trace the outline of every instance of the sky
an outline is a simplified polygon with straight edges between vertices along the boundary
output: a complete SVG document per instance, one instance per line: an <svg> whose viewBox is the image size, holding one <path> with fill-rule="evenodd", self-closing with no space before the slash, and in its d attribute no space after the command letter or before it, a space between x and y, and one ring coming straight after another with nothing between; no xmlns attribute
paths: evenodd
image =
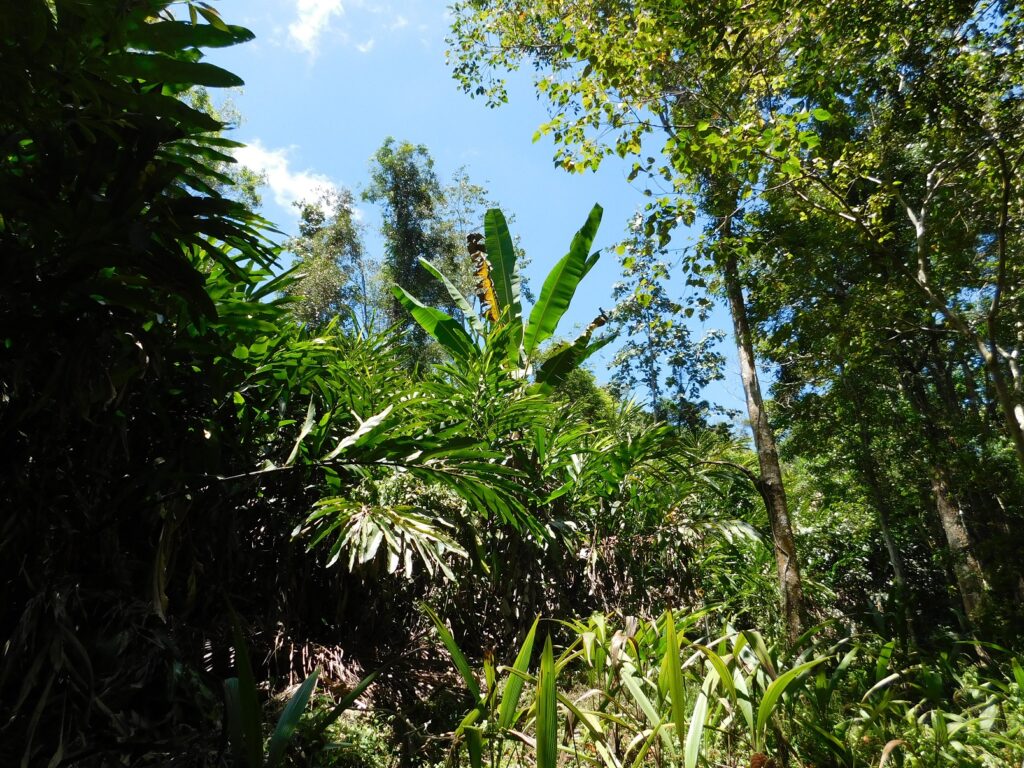
<svg viewBox="0 0 1024 768"><path fill-rule="evenodd" d="M494 110L464 94L444 62L449 18L445 3L434 0L218 0L216 7L226 22L251 28L257 39L247 44L208 52L207 61L223 66L246 80L243 90L229 94L244 119L231 137L249 145L237 154L241 162L265 173L269 186L263 190L264 214L287 234L295 233L297 220L293 202L314 197L318 189L341 186L358 191L368 180L369 159L388 136L428 147L442 183L464 166L471 180L486 187L506 214L515 214L514 229L531 261L527 276L537 291L549 269L563 254L595 202L604 206L604 218L594 246L607 249L597 267L583 280L558 335L572 337L602 309L612 307L612 286L619 278L618 260L611 248L624 237L627 221L647 202L641 187L627 182L628 164L610 159L596 172L573 176L553 166L554 146L547 137L533 142L534 132L548 117L544 104L535 97L529 72L510 78L509 103ZM721 347L727 357L726 380L712 385L704 396L731 409L743 409L742 388L729 338ZM359 204L369 252L379 254L378 217L370 204ZM600 381L608 380L610 353L594 360L591 366ZM728 328L728 316L718 311L706 327L694 326L695 337L712 327Z"/></svg>

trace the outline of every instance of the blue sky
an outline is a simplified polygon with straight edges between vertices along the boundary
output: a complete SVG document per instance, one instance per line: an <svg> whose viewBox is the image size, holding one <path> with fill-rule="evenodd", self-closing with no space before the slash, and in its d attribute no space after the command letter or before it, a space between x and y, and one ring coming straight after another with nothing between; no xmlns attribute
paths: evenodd
<svg viewBox="0 0 1024 768"><path fill-rule="evenodd" d="M313 196L318 188L337 184L357 191L366 182L369 159L387 136L428 146L442 181L464 165L473 181L484 185L507 213L515 213L514 228L532 262L529 275L536 290L596 201L606 209L596 246L608 248L623 238L626 222L645 201L641 188L627 182L628 165L607 160L598 172L572 176L554 167L551 140L532 141L535 129L548 118L544 104L535 97L528 72L510 79L510 104L494 110L462 93L444 62L449 13L437 0L219 0L217 7L225 21L251 28L257 39L245 45L212 52L207 59L231 70L247 81L244 90L231 96L245 120L233 137L248 144L239 159L267 174L269 185L264 191L264 213L286 233L294 231L296 218L290 202ZM570 314L564 320L559 334L570 336L594 317L599 307L610 308L612 284L619 278L616 255L609 250L580 288ZM730 341L726 341L727 381L713 385L706 395L729 408L742 408L742 394ZM375 211L362 205L368 249L379 252ZM594 361L595 373L603 380L608 378L607 357ZM711 325L727 328L727 317L717 312Z"/></svg>

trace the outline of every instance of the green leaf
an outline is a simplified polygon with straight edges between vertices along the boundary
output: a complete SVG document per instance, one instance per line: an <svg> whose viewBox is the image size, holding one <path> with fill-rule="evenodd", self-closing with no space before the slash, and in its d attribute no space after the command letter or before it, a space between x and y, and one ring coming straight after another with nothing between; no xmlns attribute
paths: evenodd
<svg viewBox="0 0 1024 768"><path fill-rule="evenodd" d="M482 732L481 728L477 726L467 726L463 729L466 736L467 749L469 760L470 768L482 768L483 763L482 758L483 747Z"/></svg>
<svg viewBox="0 0 1024 768"><path fill-rule="evenodd" d="M237 754L244 754L244 764L253 768L257 768L263 764L263 730L262 713L257 689L247 646L239 619L233 610L229 608L229 612L234 646L237 677L232 685L225 684L225 695L231 697L227 703L235 708L233 714L229 708L229 718L234 717L237 721L232 730L237 735L233 747Z"/></svg>
<svg viewBox="0 0 1024 768"><path fill-rule="evenodd" d="M1024 669L1016 658L1011 659L1011 667L1012 673L1017 684L1024 691Z"/></svg>
<svg viewBox="0 0 1024 768"><path fill-rule="evenodd" d="M889 641L882 647L876 660L875 671L875 681L879 681L886 676L895 647L895 641Z"/></svg>
<svg viewBox="0 0 1024 768"><path fill-rule="evenodd" d="M463 327L453 318L440 310L426 306L400 286L394 285L391 292L420 326L457 360L467 361L479 355L479 349Z"/></svg>
<svg viewBox="0 0 1024 768"><path fill-rule="evenodd" d="M425 603L421 603L421 607L434 624L442 641L452 658L475 702L479 702L481 694L477 680L468 661L455 641L451 633L433 609Z"/></svg>
<svg viewBox="0 0 1024 768"><path fill-rule="evenodd" d="M738 664L733 670L732 677L736 692L736 697L737 707L743 717L750 735L754 735L755 731L755 723L753 711L752 700L747 683Z"/></svg>
<svg viewBox="0 0 1024 768"><path fill-rule="evenodd" d="M285 463L286 466L292 464L297 456L302 442L305 438L312 430L315 422L314 400L312 396L307 409L307 413L298 437L290 454Z"/></svg>
<svg viewBox="0 0 1024 768"><path fill-rule="evenodd" d="M381 424L394 408L394 404L391 404L379 413L360 422L356 430L342 439L334 449L320 460L322 462L328 462L332 461L340 455L343 451L357 443L360 439L374 430Z"/></svg>
<svg viewBox="0 0 1024 768"><path fill-rule="evenodd" d="M813 117L817 120L823 122L831 120L832 116L830 112L823 108L815 108L812 112Z"/></svg>
<svg viewBox="0 0 1024 768"><path fill-rule="evenodd" d="M321 734L347 710L348 710L381 673L383 669L377 669L366 676L328 712L319 719L313 728L311 735L316 736Z"/></svg>
<svg viewBox="0 0 1024 768"><path fill-rule="evenodd" d="M539 344L552 336L561 318L568 308L580 282L598 260L588 254L601 221L603 210L600 205L595 205L589 215L586 223L574 237L568 253L559 261L546 278L537 302L531 312L524 336L523 347L525 355L530 359Z"/></svg>
<svg viewBox="0 0 1024 768"><path fill-rule="evenodd" d="M780 170L786 175L794 178L802 175L802 165L800 159L791 155L781 165Z"/></svg>
<svg viewBox="0 0 1024 768"><path fill-rule="evenodd" d="M542 652L540 670L537 687L536 742L536 768L557 768L557 751L558 747L557 728L557 700L555 682L555 669L551 639L549 634Z"/></svg>
<svg viewBox="0 0 1024 768"><path fill-rule="evenodd" d="M197 7L199 13L212 25L227 32L228 28L215 9L205 3L201 3Z"/></svg>
<svg viewBox="0 0 1024 768"><path fill-rule="evenodd" d="M801 675L821 663L827 660L827 657L821 657L795 667L778 676L768 687L765 692L758 708L755 730L758 737L758 743L762 744L768 721L772 714L776 705L789 686Z"/></svg>
<svg viewBox="0 0 1024 768"><path fill-rule="evenodd" d="M200 85L212 87L236 87L244 85L244 81L229 71L208 63L183 61L160 54L130 53L120 53L107 57L108 65L113 72L124 76L154 82L188 85Z"/></svg>
<svg viewBox="0 0 1024 768"><path fill-rule="evenodd" d="M666 614L666 648L662 664L662 668L667 680L668 693L671 699L671 711L677 739L682 743L686 719L685 706L685 698L679 652L679 645L676 633L673 614L670 609ZM688 763L686 768L693 768Z"/></svg>
<svg viewBox="0 0 1024 768"><path fill-rule="evenodd" d="M588 343L593 331L583 333L572 343L550 357L542 363L536 374L536 381L541 384L556 384L589 357L615 339L615 334L609 334L592 343Z"/></svg>
<svg viewBox="0 0 1024 768"><path fill-rule="evenodd" d="M658 730L666 749L671 751L674 747L671 737L667 730L661 728L663 721L654 704L642 689L640 679L636 677L630 665L624 665L620 674L620 679L633 699L647 718L653 728Z"/></svg>
<svg viewBox="0 0 1024 768"><path fill-rule="evenodd" d="M704 680L691 716L690 726L686 736L684 748L684 768L696 768L697 763L700 753L701 742L707 716L710 696L716 685L719 678L718 672L713 668Z"/></svg>
<svg viewBox="0 0 1024 768"><path fill-rule="evenodd" d="M510 728L514 723L524 681L519 675L511 674L503 691L498 716L498 728L504 730ZM528 669L533 648L536 630L539 622L539 617L533 623L520 649L510 671L525 673Z"/></svg>
<svg viewBox="0 0 1024 768"><path fill-rule="evenodd" d="M242 723L242 708L239 678L229 678L223 682L228 739L235 763L241 766L250 766L249 758L246 746L247 742Z"/></svg>
<svg viewBox="0 0 1024 768"><path fill-rule="evenodd" d="M504 216L499 209L493 208L485 212L485 246L500 312L509 312L509 321L515 329L521 327L522 315L520 292L520 279L514 245ZM518 356L518 348L522 331L516 330L517 338L513 338L514 349L510 349L510 359Z"/></svg>
<svg viewBox="0 0 1024 768"><path fill-rule="evenodd" d="M285 750L293 735L315 687L320 671L318 666L307 678L296 692L290 699L282 712L269 742L266 760L266 768L277 768L283 759Z"/></svg>
<svg viewBox="0 0 1024 768"><path fill-rule="evenodd" d="M449 295L455 304L463 313L473 330L481 336L486 336L487 332L482 322L469 301L449 279L429 261L421 257L418 261L424 269L443 283Z"/></svg>
<svg viewBox="0 0 1024 768"><path fill-rule="evenodd" d="M736 692L732 677L725 662L721 657L711 649L696 643L692 643L691 647L695 648L702 652L707 658L714 668L732 700L735 701L736 697Z"/></svg>
<svg viewBox="0 0 1024 768"><path fill-rule="evenodd" d="M255 37L253 33L244 27L229 25L223 28L212 25L194 25L189 22L165 20L154 23L143 23L128 33L127 42L130 47L144 50L171 53L188 48L225 47L250 41Z"/></svg>
<svg viewBox="0 0 1024 768"><path fill-rule="evenodd" d="M513 242L504 216L500 209L494 208L485 212L485 243L487 256L490 263L497 296L503 310L509 307L518 308L520 299L520 289L516 267L516 257Z"/></svg>

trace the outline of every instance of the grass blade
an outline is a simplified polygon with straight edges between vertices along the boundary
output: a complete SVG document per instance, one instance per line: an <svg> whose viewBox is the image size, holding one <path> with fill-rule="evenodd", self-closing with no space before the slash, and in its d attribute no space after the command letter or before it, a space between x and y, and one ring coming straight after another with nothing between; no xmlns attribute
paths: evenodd
<svg viewBox="0 0 1024 768"><path fill-rule="evenodd" d="M679 645L676 633L674 617L670 609L666 615L666 648L663 660L663 668L671 701L671 709L672 719L675 726L677 740L683 747L684 731L686 723L685 697L679 653Z"/></svg>
<svg viewBox="0 0 1024 768"><path fill-rule="evenodd" d="M475 703L479 703L481 695L479 685L468 661L458 646L450 632L433 609L423 602L420 607L427 614L434 624L442 641L446 647L472 696Z"/></svg>
<svg viewBox="0 0 1024 768"><path fill-rule="evenodd" d="M296 692L290 699L281 714L269 743L266 761L267 768L276 768L283 759L285 750L293 735L315 687L320 671L319 666L309 675Z"/></svg>
<svg viewBox="0 0 1024 768"><path fill-rule="evenodd" d="M498 729L509 729L514 723L524 681L518 674L510 675L503 691L498 718ZM533 624L526 637L510 670L526 673L532 653L539 617Z"/></svg>
<svg viewBox="0 0 1024 768"><path fill-rule="evenodd" d="M537 768L556 768L558 743L557 734L557 702L555 682L555 668L550 634L546 640L541 659L540 671L537 688L536 761Z"/></svg>

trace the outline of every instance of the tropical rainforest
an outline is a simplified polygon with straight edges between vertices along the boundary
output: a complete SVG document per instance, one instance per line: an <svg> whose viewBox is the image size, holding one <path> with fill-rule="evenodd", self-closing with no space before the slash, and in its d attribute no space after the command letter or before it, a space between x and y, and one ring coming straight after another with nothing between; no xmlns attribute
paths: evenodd
<svg viewBox="0 0 1024 768"><path fill-rule="evenodd" d="M246 43L253 35L199 0L23 0L0 3L0 446L0 765L15 766L713 767L1020 766L1024 757L1024 11L1015 0L718 0L461 0L449 9L448 61L456 83L485 110L507 101L509 72L530 70L560 169L583 174L613 156L627 161L649 200L630 222L604 221L598 204L543 255L522 252L515 223L467 173L439 178L427 147L383 136L361 199L381 210L383 250L364 246L353 193L342 189L301 204L298 234L287 238L258 213L259 179L238 165L220 92L242 78L203 59L211 49ZM734 342L747 412L730 422L701 392L721 374L725 344ZM589 307L584 280L601 257L622 268L614 308ZM731 332L698 337L688 321L725 309ZM570 304L594 319L579 335L558 330ZM682 227L701 233L681 259L665 256ZM618 248L594 250L597 228L621 233ZM530 286L522 272L528 256L548 273ZM610 368L597 376L587 364L600 349Z"/></svg>

